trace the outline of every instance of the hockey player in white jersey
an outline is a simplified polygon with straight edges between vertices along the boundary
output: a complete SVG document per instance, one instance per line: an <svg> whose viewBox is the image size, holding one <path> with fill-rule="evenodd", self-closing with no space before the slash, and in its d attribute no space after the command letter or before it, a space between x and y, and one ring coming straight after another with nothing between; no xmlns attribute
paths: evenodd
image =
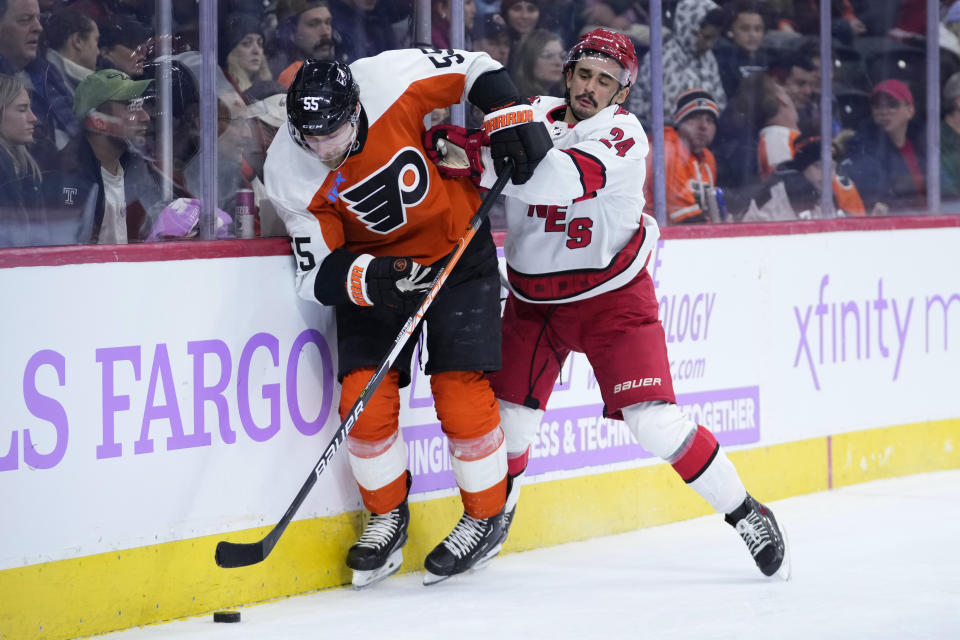
<svg viewBox="0 0 960 640"><path fill-rule="evenodd" d="M658 301L646 265L660 234L655 220L643 212L643 188L648 141L637 118L621 107L636 77L638 65L634 48L627 36L599 28L581 36L565 61L566 98L540 97L532 101L536 119L546 124L554 145L526 184L507 184L505 253L510 291L503 316L502 369L489 376L500 405L501 424L506 434L509 475L514 478L506 506L509 528L532 443L538 434L545 407L562 365L572 350L586 354L593 368L609 418L624 420L641 446L669 462L683 480L736 528L763 574L789 578L789 558L784 536L770 509L747 494L736 470L709 430L684 416L675 403L664 332L658 318ZM496 179L495 167L486 152L471 154L477 138L440 129L428 133L428 147L434 142L434 159L465 155L450 151L451 143L463 142L472 172L487 187ZM486 133L496 132L498 120L488 117L485 122Z"/></svg>

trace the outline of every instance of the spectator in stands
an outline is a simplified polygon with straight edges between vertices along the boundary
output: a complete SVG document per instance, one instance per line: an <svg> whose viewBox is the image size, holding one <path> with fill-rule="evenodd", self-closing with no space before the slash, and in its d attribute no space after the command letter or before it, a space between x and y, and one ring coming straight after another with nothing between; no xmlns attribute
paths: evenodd
<svg viewBox="0 0 960 640"><path fill-rule="evenodd" d="M333 20L341 37L344 50L349 62L365 57L374 56L386 50L399 48L392 24L409 14L409 7L396 0L330 0L330 9Z"/></svg>
<svg viewBox="0 0 960 640"><path fill-rule="evenodd" d="M36 219L41 210L41 177L39 168L28 148L34 141L34 132L38 119L31 110L29 95L22 81L9 75L0 74L0 248L43 244L37 240L42 234L42 222Z"/></svg>
<svg viewBox="0 0 960 640"><path fill-rule="evenodd" d="M188 49L199 50L199 8L197 0L171 0L171 9L173 21L172 31L184 44Z"/></svg>
<svg viewBox="0 0 960 640"><path fill-rule="evenodd" d="M432 4L431 29L431 43L438 48L451 48L450 39L450 0L435 0ZM477 11L474 0L463 0L463 19L465 34L465 43L462 48L472 50L472 46L469 41L474 27Z"/></svg>
<svg viewBox="0 0 960 640"><path fill-rule="evenodd" d="M851 45L855 37L862 35L866 32L866 27L856 14L850 0L831 0L831 34L844 44ZM793 8L788 21L789 26L797 33L809 35L819 35L819 0L793 0Z"/></svg>
<svg viewBox="0 0 960 640"><path fill-rule="evenodd" d="M760 104L765 120L765 126L760 132L757 154L760 178L765 180L773 174L777 166L794 158L801 134L798 128L798 114L784 88L768 77L764 83L764 97ZM858 190L853 181L835 171L833 183L834 199L838 208L844 211L846 215L859 216L865 215L865 208Z"/></svg>
<svg viewBox="0 0 960 640"><path fill-rule="evenodd" d="M511 49L511 39L505 22L499 14L491 14L483 17L475 26L472 35L473 51L483 51L487 53L495 60L505 67L509 64Z"/></svg>
<svg viewBox="0 0 960 640"><path fill-rule="evenodd" d="M74 110L83 123L84 132L69 143L63 152L57 193L60 198L54 205L66 209L74 209L91 231L86 241L103 244L122 244L144 240L164 205L159 185L159 175L137 150L145 143L149 117L143 106L144 96L153 81L132 79L126 74L116 69L104 69L91 74L77 86Z"/></svg>
<svg viewBox="0 0 960 640"><path fill-rule="evenodd" d="M765 179L771 175L777 165L793 158L794 144L801 134L798 127L799 117L792 100L783 87L767 75L762 84L763 95L760 101L760 108L764 126L759 132L759 138L757 148L757 160L760 178Z"/></svg>
<svg viewBox="0 0 960 640"><path fill-rule="evenodd" d="M583 18L584 10L588 0L550 0L540 3L540 13L537 26L557 33L565 44L575 42L583 32L590 30ZM632 24L624 30L628 36L633 37L635 32L642 35L646 34L647 41L649 37L649 28L645 19L637 17L642 24ZM626 11L627 15L644 15L645 13L638 3L631 0L626 0L621 3L633 7L635 11ZM620 4L619 0L614 0L614 4Z"/></svg>
<svg viewBox="0 0 960 640"><path fill-rule="evenodd" d="M228 213L233 211L237 190L251 188L250 181L254 173L245 159L253 142L253 133L247 108L242 97L234 91L226 90L219 93L218 98L217 182L218 194L217 206ZM185 170L186 185L189 192L196 197L202 195L201 154L198 154L187 163Z"/></svg>
<svg viewBox="0 0 960 640"><path fill-rule="evenodd" d="M672 117L673 126L666 126L664 132L665 144L664 161L666 181L666 220L669 225L722 221L716 193L716 161L708 147L716 133L719 108L711 95L702 89L694 88L681 93L674 106ZM646 213L653 215L653 191L652 168L653 154L647 154L647 179L644 185Z"/></svg>
<svg viewBox="0 0 960 640"><path fill-rule="evenodd" d="M121 15L113 15L106 18L98 24L100 36L99 38L100 56L98 63L98 69L118 69L133 78L138 78L142 75L145 58L145 52L142 46L147 42L151 35L150 31L135 19Z"/></svg>
<svg viewBox="0 0 960 640"><path fill-rule="evenodd" d="M712 0L681 0L677 3L673 35L663 43L663 94L665 119L670 119L670 111L682 92L691 87L699 87L710 93L721 110L726 107L727 99L720 77L716 59L712 50L724 24L724 14ZM651 121L650 53L644 56L638 76L637 88L630 92L629 109L642 120Z"/></svg>
<svg viewBox="0 0 960 640"><path fill-rule="evenodd" d="M267 151L277 131L285 123L285 104L284 99L287 89L276 81L260 81L255 83L242 94L243 99L248 106L246 110L251 131L251 142L244 156L255 174L262 180L263 165Z"/></svg>
<svg viewBox="0 0 960 640"><path fill-rule="evenodd" d="M529 98L543 95L550 96L563 94L563 67L566 55L563 44L558 35L545 29L535 29L521 42L514 58L514 65L511 70L511 75L522 97Z"/></svg>
<svg viewBox="0 0 960 640"><path fill-rule="evenodd" d="M944 199L954 200L960 197L960 72L951 75L945 84L942 91L942 104L943 118L940 130L941 189Z"/></svg>
<svg viewBox="0 0 960 640"><path fill-rule="evenodd" d="M915 112L913 95L905 84L897 79L888 79L877 84L871 92L871 119L863 123L848 144L848 152L851 160L850 175L859 188L868 209L872 215L884 215L891 213L921 212L925 206L925 163L925 135L922 125L914 119Z"/></svg>
<svg viewBox="0 0 960 640"><path fill-rule="evenodd" d="M247 112L252 133L251 143L244 156L253 173L249 180L259 214L261 236L281 236L286 234L285 225L279 217L273 204L266 195L263 180L263 168L266 156L266 152L279 129L285 125L286 118L285 101L287 89L277 82L263 81L254 83L242 96L248 105Z"/></svg>
<svg viewBox="0 0 960 640"><path fill-rule="evenodd" d="M638 2L626 2L615 0L585 0L582 12L582 19L584 24L604 27L624 33L635 39L640 40L645 46L649 46L649 15L645 7Z"/></svg>
<svg viewBox="0 0 960 640"><path fill-rule="evenodd" d="M897 18L895 23L887 34L890 38L923 46L926 38L926 0L900 0L898 3Z"/></svg>
<svg viewBox="0 0 960 640"><path fill-rule="evenodd" d="M819 92L819 57L811 55L812 43L777 52L769 62L768 71L785 90L793 102L799 117L798 127L804 135L814 135L819 133L819 106L817 100Z"/></svg>
<svg viewBox="0 0 960 640"><path fill-rule="evenodd" d="M500 13L504 20L507 27L511 42L511 53L515 54L521 41L538 26L540 17L540 0L501 0Z"/></svg>
<svg viewBox="0 0 960 640"><path fill-rule="evenodd" d="M765 94L764 86L775 82L764 74L754 74L742 80L728 107L721 112L717 129L717 135L711 148L716 158L718 167L717 184L723 188L728 208L731 212L745 210L758 178L757 151L759 132L764 126L763 98Z"/></svg>
<svg viewBox="0 0 960 640"><path fill-rule="evenodd" d="M227 77L234 85L239 92L245 91L256 81L273 80L264 51L264 39L259 20L254 15L243 13L235 13L227 16L218 34L219 54L219 62Z"/></svg>
<svg viewBox="0 0 960 640"><path fill-rule="evenodd" d="M72 101L69 90L59 71L43 58L37 56L42 31L37 0L0 0L0 73L20 77L26 81L30 95L32 109L39 119L35 133L37 143L33 153L41 167L50 166L54 161L56 153L80 129L71 111Z"/></svg>
<svg viewBox="0 0 960 640"><path fill-rule="evenodd" d="M766 53L761 48L766 28L766 5L760 0L738 0L725 8L726 20L724 36L718 40L714 50L723 87L727 96L735 95L740 82L745 77L752 74L765 71L768 63Z"/></svg>
<svg viewBox="0 0 960 640"><path fill-rule="evenodd" d="M297 70L289 71L291 65L302 63L306 59L345 59L339 49L339 37L333 29L333 19L327 0L280 0L277 5L277 30L269 53L270 67L274 76L287 87ZM285 81L281 77L286 70L290 77Z"/></svg>
<svg viewBox="0 0 960 640"><path fill-rule="evenodd" d="M47 61L59 70L72 97L78 83L95 71L99 54L99 30L95 21L87 15L70 8L59 10L52 14L46 25L45 34L48 47L46 54Z"/></svg>
<svg viewBox="0 0 960 640"><path fill-rule="evenodd" d="M792 159L778 165L772 175L757 189L741 222L753 222L818 219L824 217L820 204L820 188L822 177L821 146L819 137L807 137L796 140L795 154ZM831 171L834 177L834 205L837 216L863 215L862 211L858 213L844 210L843 200L838 200L836 188L837 178L831 162ZM855 195L857 189L849 179L841 178L840 182ZM846 197L849 192L842 192Z"/></svg>
<svg viewBox="0 0 960 640"><path fill-rule="evenodd" d="M169 60L170 85L170 111L168 119L160 110L163 106L158 94L157 99L145 102L151 121L158 129L168 122L171 133L160 132L155 137L157 146L153 154L158 164L165 155L161 145L170 144L171 150L170 157L172 164L169 178L178 189L185 190L184 170L186 163L198 153L200 148L199 98L199 84L193 73L179 59ZM145 64L143 78L155 81L154 87L162 90L156 82L160 75L165 62L154 60Z"/></svg>

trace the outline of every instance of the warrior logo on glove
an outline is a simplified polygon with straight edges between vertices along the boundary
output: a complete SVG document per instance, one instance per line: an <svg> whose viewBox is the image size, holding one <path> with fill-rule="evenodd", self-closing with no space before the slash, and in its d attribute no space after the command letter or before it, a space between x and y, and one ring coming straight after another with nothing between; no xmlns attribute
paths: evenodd
<svg viewBox="0 0 960 640"><path fill-rule="evenodd" d="M420 153L412 147L405 147L395 154L389 163L340 196L349 203L349 210L356 214L369 230L378 233L387 234L405 224L407 220L405 208L415 206L421 202L429 190L429 176L425 160Z"/></svg>

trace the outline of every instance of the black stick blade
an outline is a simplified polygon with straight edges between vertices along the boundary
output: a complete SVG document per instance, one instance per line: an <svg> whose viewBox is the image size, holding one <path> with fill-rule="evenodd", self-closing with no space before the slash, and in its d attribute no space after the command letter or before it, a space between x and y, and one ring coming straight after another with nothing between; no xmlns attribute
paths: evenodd
<svg viewBox="0 0 960 640"><path fill-rule="evenodd" d="M225 541L218 542L215 553L216 564L222 568L235 568L248 566L262 562L270 551L265 551L263 540L253 543L233 543Z"/></svg>

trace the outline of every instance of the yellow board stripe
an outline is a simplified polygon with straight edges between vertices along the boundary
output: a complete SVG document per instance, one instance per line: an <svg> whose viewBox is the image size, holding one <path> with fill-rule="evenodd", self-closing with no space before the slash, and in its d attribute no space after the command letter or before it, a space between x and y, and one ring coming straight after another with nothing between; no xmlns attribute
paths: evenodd
<svg viewBox="0 0 960 640"><path fill-rule="evenodd" d="M267 561L249 568L225 570L214 565L213 554L217 540L252 541L266 534L270 527L168 543L0 571L0 639L72 638L186 617L348 583L351 576L342 561L347 549L360 533L361 517L356 512L332 517L293 522ZM847 433L728 453L749 490L762 501L826 490L830 485L839 486L921 472L960 467L960 418ZM681 481L669 465L660 465L533 484L525 488L506 551L520 551L668 523L710 513L710 507ZM411 503L411 528L402 571L421 571L424 555L448 533L462 512L459 497Z"/></svg>
<svg viewBox="0 0 960 640"><path fill-rule="evenodd" d="M960 467L960 420L953 419L869 430L832 436L833 478L835 487L850 485L878 479Z"/></svg>

